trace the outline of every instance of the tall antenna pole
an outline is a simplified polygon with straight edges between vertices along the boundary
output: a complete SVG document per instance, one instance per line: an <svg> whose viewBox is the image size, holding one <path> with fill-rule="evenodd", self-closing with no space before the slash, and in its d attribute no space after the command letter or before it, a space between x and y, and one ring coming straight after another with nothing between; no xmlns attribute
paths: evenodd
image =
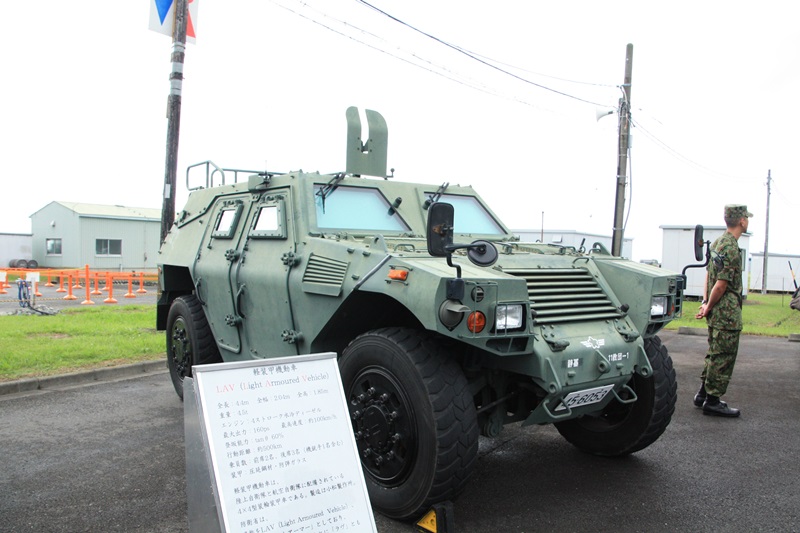
<svg viewBox="0 0 800 533"><path fill-rule="evenodd" d="M633 44L628 44L626 50L626 56L625 75L622 87L623 95L619 103L619 130L618 153L617 182L612 240L612 255L621 256L624 228L625 191L627 178L627 157L629 146L630 112L630 107L632 72L632 66Z"/></svg>
<svg viewBox="0 0 800 533"><path fill-rule="evenodd" d="M765 236L763 266L762 286L761 293L763 294L767 294L768 268L768 252L769 230L770 199L771 193L771 170L768 170L768 175L766 184L767 186L767 200L766 211Z"/></svg>
<svg viewBox="0 0 800 533"><path fill-rule="evenodd" d="M181 105L181 97L186 37L188 0L175 0L175 18L171 56L172 68L170 76L170 93L168 97L167 115L168 123L164 188L162 207L161 230L161 242L163 243L175 219L175 205L177 161Z"/></svg>

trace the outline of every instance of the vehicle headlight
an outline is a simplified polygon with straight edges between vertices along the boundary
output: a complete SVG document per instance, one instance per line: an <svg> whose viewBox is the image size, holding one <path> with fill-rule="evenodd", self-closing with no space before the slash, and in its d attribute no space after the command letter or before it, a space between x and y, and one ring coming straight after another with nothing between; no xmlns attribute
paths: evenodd
<svg viewBox="0 0 800 533"><path fill-rule="evenodd" d="M513 305L499 305L496 310L496 322L495 324L496 330L503 330L520 328L523 324L523 312L524 306L519 304Z"/></svg>
<svg viewBox="0 0 800 533"><path fill-rule="evenodd" d="M666 315L667 305L667 296L656 296L651 299L651 312L650 310L651 317L656 316L662 316Z"/></svg>

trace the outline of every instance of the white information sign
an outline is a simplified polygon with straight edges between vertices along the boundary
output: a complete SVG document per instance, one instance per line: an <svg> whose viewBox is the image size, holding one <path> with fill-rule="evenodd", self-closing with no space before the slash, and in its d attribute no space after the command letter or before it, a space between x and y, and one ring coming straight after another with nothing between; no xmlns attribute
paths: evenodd
<svg viewBox="0 0 800 533"><path fill-rule="evenodd" d="M251 533L298 533L377 532L361 468L335 354L328 353L303 356L197 366L193 368L196 397L209 454L223 531Z"/></svg>

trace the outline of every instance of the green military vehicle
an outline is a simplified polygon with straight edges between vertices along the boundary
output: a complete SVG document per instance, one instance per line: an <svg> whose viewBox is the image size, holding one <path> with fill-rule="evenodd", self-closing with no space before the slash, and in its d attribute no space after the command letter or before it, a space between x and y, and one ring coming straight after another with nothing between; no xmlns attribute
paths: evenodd
<svg viewBox="0 0 800 533"><path fill-rule="evenodd" d="M157 328L166 331L168 366L178 395L194 365L336 351L371 503L379 512L399 520L417 517L433 504L456 497L476 464L479 435L497 437L506 423L553 424L568 442L589 453L620 457L650 446L668 427L676 401L676 379L671 359L656 333L681 311L682 286L679 274L612 256L600 243L588 249L520 242L470 186L403 183L386 177L387 128L381 115L366 109L369 135L362 141L359 111L348 108L347 171L333 174L256 172L238 181L242 173L205 165L205 183L193 189L160 251Z"/></svg>

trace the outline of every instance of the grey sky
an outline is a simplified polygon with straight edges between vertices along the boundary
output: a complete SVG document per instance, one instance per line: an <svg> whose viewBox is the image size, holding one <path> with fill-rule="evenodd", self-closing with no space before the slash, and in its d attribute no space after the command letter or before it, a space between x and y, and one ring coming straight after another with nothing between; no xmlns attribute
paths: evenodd
<svg viewBox="0 0 800 533"><path fill-rule="evenodd" d="M794 231L800 198L797 125L800 114L800 38L795 11L788 2L682 2L404 1L375 0L372 4L436 38L469 51L472 58L408 28L354 0L199 0L198 40L187 49L180 142L178 211L186 197L183 186L186 165L209 159L222 166L252 169L340 171L344 169L345 109L351 105L380 111L389 125L389 164L399 179L437 184L447 182L473 185L511 228L539 228L544 211L544 227L611 234L616 166L616 115L596 121L596 102L615 109L621 93L626 43L634 44L632 96L633 127L631 207L625 236L634 238L634 258L661 258L661 224L720 225L725 203L746 203L753 212L751 251L763 251L767 194L766 175L771 168L773 179L769 244L771 253L800 253ZM5 207L0 214L0 232L30 232L29 215L53 200L160 207L164 176L170 38L148 30L149 2L74 2L44 0L35 19L24 1L0 3L0 65L0 131Z"/></svg>

